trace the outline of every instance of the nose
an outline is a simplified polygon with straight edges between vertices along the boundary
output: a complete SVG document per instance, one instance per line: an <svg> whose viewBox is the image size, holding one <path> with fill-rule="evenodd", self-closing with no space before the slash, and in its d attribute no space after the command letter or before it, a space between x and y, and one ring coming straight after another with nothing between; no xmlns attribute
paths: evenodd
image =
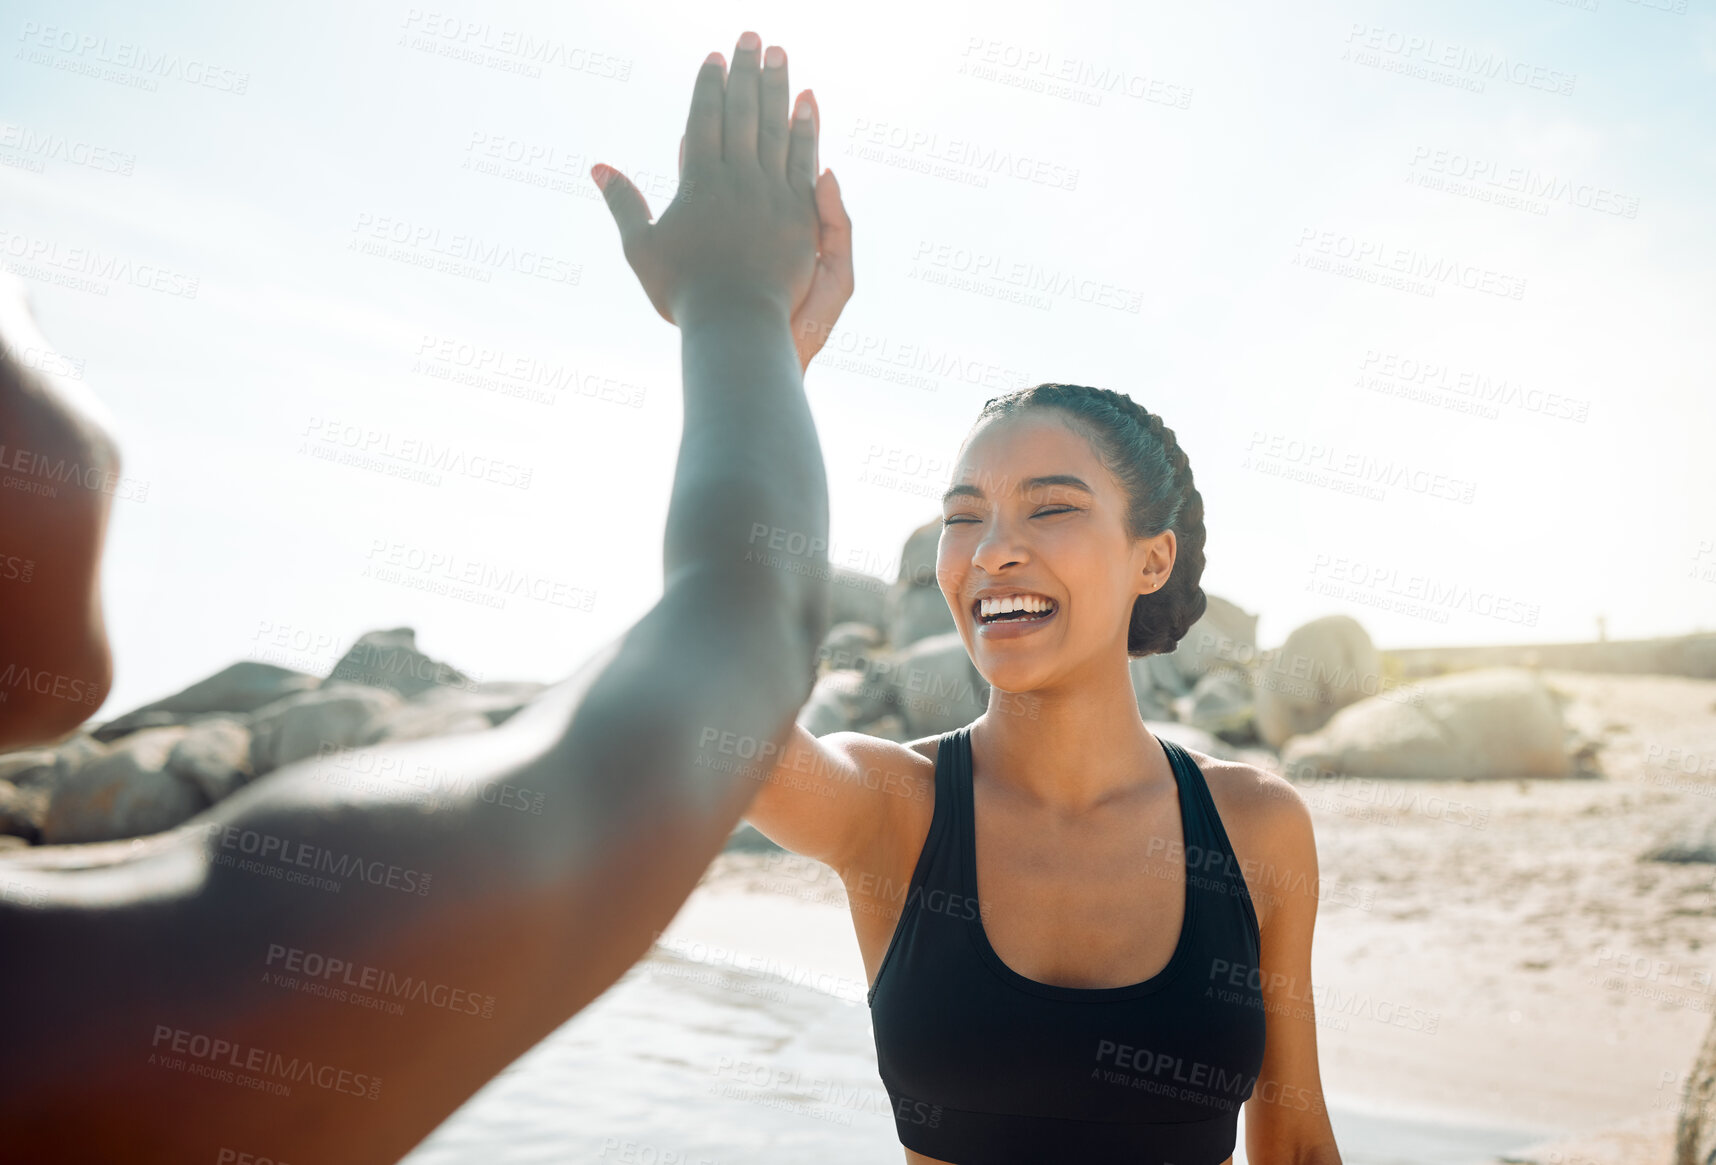
<svg viewBox="0 0 1716 1165"><path fill-rule="evenodd" d="M1009 566L1023 564L1029 557L1023 542L1020 528L996 507L984 527L984 532L973 552L972 565L993 576Z"/></svg>

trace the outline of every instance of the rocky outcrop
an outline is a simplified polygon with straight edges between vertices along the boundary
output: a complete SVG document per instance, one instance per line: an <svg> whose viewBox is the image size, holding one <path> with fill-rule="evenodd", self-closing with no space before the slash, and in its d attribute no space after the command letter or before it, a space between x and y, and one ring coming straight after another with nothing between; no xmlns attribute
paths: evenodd
<svg viewBox="0 0 1716 1165"><path fill-rule="evenodd" d="M473 688L474 681L449 665L433 659L416 649L414 629L406 627L367 633L361 637L334 666L323 685L350 684L388 690L408 699L438 687Z"/></svg>
<svg viewBox="0 0 1716 1165"><path fill-rule="evenodd" d="M1383 693L1382 658L1361 625L1349 616L1335 615L1316 619L1294 630L1281 647L1262 653L1252 674L1257 734L1272 747L1281 748L1291 737L1320 729L1338 710L1367 697Z"/></svg>
<svg viewBox="0 0 1716 1165"><path fill-rule="evenodd" d="M394 691L355 684L330 682L327 686L291 696L258 710L251 720L250 760L254 772L259 776L289 763L318 755L322 750L368 744L378 733L385 714L399 707L402 701Z"/></svg>
<svg viewBox="0 0 1716 1165"><path fill-rule="evenodd" d="M289 669L252 661L240 661L173 695L140 708L95 728L90 734L97 741L110 741L144 728L184 724L214 714L247 713L295 693L314 689L322 682L316 677Z"/></svg>
<svg viewBox="0 0 1716 1165"><path fill-rule="evenodd" d="M935 571L941 525L937 518L914 530L903 547L898 577L888 591L884 611L886 638L891 647L899 651L920 640L957 629L954 617L941 590Z"/></svg>
<svg viewBox="0 0 1716 1165"><path fill-rule="evenodd" d="M161 832L189 819L211 802L195 784L172 771L168 764L174 749L191 731L185 726L146 728L123 737L109 752L83 765L59 781L52 791L40 832L40 843L49 845L110 840Z"/></svg>
<svg viewBox="0 0 1716 1165"><path fill-rule="evenodd" d="M1216 596L1206 595L1206 611L1191 627L1165 659L1170 661L1189 687L1220 666L1243 674L1256 658L1256 628L1258 616L1245 611L1236 604Z"/></svg>
<svg viewBox="0 0 1716 1165"><path fill-rule="evenodd" d="M1530 777L1560 778L1574 775L1574 741L1562 714L1562 699L1533 672L1505 667L1427 679L1380 696L1368 697L1340 710L1318 731L1292 738L1281 751L1282 770L1291 779L1329 775L1437 780Z"/></svg>

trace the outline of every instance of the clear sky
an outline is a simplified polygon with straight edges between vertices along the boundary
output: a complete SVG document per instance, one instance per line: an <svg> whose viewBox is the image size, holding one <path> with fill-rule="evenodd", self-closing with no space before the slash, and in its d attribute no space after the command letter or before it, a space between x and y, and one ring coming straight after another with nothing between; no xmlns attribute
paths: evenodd
<svg viewBox="0 0 1716 1165"><path fill-rule="evenodd" d="M29 283L43 329L118 418L126 460L105 561L106 604L119 670L109 716L244 657L323 671L365 629L414 625L422 647L482 678L558 678L646 611L661 591L661 538L680 426L677 335L646 303L587 172L596 160L622 168L664 208L697 64L749 27L788 50L793 88L814 88L824 116L821 160L839 176L855 226L857 293L806 383L830 476L833 560L892 577L904 535L933 517L958 444L987 396L1047 379L1115 387L1164 416L1187 450L1208 514L1206 590L1258 612L1265 647L1325 612L1354 613L1381 646L1544 641L1639 637L1716 628L1716 412L1711 390L1716 17L1708 0L1509 0L1501 4L1325 0L1300 5L1004 4L405 4L351 0L290 5L39 3L0 4L0 258Z"/></svg>

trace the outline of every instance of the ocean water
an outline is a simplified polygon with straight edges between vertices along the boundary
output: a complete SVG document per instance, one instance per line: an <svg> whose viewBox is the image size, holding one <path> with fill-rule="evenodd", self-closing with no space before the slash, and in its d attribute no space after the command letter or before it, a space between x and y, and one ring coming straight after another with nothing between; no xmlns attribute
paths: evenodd
<svg viewBox="0 0 1716 1165"><path fill-rule="evenodd" d="M904 1161L876 1066L868 1008L849 983L825 990L813 982L696 959L658 945L606 993L477 1093L407 1157L402 1165L526 1165L530 1163L601 1162L631 1165L870 1165ZM1485 1165L1542 1137L1540 1133L1403 1120L1330 1105L1345 1165ZM1235 1165L1244 1165L1243 1114Z"/></svg>

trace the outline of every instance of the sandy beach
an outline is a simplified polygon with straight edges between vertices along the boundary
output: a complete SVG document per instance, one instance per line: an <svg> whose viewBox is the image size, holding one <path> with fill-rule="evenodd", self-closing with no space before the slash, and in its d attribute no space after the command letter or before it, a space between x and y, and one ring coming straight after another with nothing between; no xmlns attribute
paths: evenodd
<svg viewBox="0 0 1716 1165"><path fill-rule="evenodd" d="M1598 779L1431 782L1336 782L1302 785L1314 812L1323 887L1312 965L1322 1076L1331 1109L1528 1132L1537 1139L1494 1160L1542 1165L1663 1165L1670 1160L1681 1088L1711 1017L1716 959L1710 940L1716 901L1711 865L1641 861L1641 855L1684 825L1716 814L1716 681L1662 676L1603 675L1544 670L1544 678L1571 697L1567 717L1601 739ZM822 972L862 996L865 978L839 879L828 868L790 854L724 853L662 937L663 945L731 952ZM1271 765L1274 754L1256 750L1245 759Z"/></svg>

